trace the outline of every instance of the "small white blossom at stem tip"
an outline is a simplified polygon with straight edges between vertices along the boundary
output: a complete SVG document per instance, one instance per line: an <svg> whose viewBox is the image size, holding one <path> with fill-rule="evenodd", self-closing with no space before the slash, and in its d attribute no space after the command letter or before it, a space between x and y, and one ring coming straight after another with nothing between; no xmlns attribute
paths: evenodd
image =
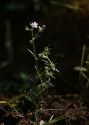
<svg viewBox="0 0 89 125"><path fill-rule="evenodd" d="M29 24L31 25L30 26L33 28L38 28L38 23L34 22L33 22Z"/></svg>
<svg viewBox="0 0 89 125"><path fill-rule="evenodd" d="M38 26L40 27L38 27L40 32L43 30L42 27Z"/></svg>
<svg viewBox="0 0 89 125"><path fill-rule="evenodd" d="M44 30L45 29L45 25L41 26L40 28L40 26L38 27L40 32Z"/></svg>
<svg viewBox="0 0 89 125"><path fill-rule="evenodd" d="M27 27L24 29L27 31L31 30Z"/></svg>

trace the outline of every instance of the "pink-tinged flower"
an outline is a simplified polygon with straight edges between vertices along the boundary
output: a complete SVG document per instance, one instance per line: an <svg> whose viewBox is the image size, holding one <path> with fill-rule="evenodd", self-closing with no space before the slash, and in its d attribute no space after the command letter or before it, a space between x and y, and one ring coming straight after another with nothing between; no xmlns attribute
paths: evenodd
<svg viewBox="0 0 89 125"><path fill-rule="evenodd" d="M29 25L33 28L38 28L38 24L39 23L33 22Z"/></svg>

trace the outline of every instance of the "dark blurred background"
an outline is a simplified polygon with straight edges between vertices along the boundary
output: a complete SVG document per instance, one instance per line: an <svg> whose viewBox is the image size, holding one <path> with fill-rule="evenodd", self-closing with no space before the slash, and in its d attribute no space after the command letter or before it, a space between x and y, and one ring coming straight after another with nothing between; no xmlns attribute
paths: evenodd
<svg viewBox="0 0 89 125"><path fill-rule="evenodd" d="M42 51L43 48L48 44L51 48L51 53L52 53L51 57L54 62L57 63L57 67L59 71L59 72L56 77L56 83L59 87L62 92L67 91L70 89L72 91L77 89L78 83L78 74L74 69L75 66L80 65L81 60L82 48L84 44L87 45L87 52L88 54L89 36L89 1L87 0L66 0L13 0L6 0L2 1L2 0L0 2L0 82L1 88L6 89L11 83L11 89L16 92L16 88L15 87L12 83L21 84L24 82L23 81L28 79L31 81L30 82L34 79L33 74L34 70L32 69L34 68L33 64L34 60L30 54L27 49L28 48L30 47L29 42L30 37L30 33L29 33L25 31L25 27L29 24L29 22L35 21L39 23L39 25L46 25L46 28L43 34L39 39L37 45L37 52ZM19 88L19 85L15 86Z"/></svg>

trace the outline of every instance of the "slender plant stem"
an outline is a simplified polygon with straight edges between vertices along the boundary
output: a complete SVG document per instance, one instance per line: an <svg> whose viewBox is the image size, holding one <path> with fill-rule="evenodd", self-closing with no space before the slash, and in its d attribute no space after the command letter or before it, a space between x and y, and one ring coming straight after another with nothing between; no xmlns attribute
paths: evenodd
<svg viewBox="0 0 89 125"><path fill-rule="evenodd" d="M81 91L80 100L83 100L84 99L85 91L83 87L83 81L82 77L83 73L81 69L83 67L84 59L85 51L86 47L87 46L83 45L83 48L81 60L80 70L79 77L79 83L81 87Z"/></svg>
<svg viewBox="0 0 89 125"><path fill-rule="evenodd" d="M83 67L84 57L85 51L85 47L86 49L85 45L83 45L83 49L82 53L81 62L80 68L81 68ZM79 82L80 84L82 72L81 69L80 69L79 78Z"/></svg>
<svg viewBox="0 0 89 125"><path fill-rule="evenodd" d="M38 59L36 55L35 42L35 40L37 36L35 34L35 38L33 35L33 31L32 33L32 39L33 49L33 53L35 60L35 66L37 78L39 77L38 64Z"/></svg>

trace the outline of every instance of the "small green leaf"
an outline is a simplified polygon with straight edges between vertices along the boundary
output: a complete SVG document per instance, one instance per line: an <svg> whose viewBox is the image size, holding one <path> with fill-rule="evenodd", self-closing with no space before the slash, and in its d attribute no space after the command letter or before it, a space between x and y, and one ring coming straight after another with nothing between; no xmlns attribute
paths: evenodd
<svg viewBox="0 0 89 125"><path fill-rule="evenodd" d="M9 102L4 101L0 101L0 104L7 104Z"/></svg>

